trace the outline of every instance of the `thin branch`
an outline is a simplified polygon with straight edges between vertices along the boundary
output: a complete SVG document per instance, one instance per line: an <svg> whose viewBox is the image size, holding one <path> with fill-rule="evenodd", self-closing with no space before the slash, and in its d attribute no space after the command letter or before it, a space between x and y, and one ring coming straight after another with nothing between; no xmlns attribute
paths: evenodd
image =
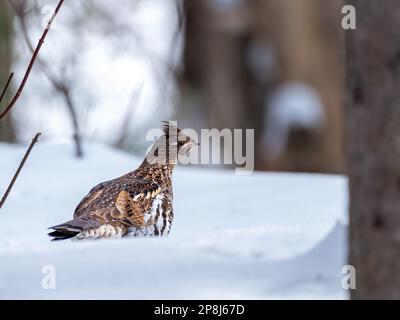
<svg viewBox="0 0 400 320"><path fill-rule="evenodd" d="M30 11L26 11L24 6L26 3L22 1L17 6L12 0L8 0L9 4L13 9L15 14L19 20L22 30L22 34L27 45L32 54L34 53L35 49L32 44L29 38L27 24L26 26L25 18L26 14ZM53 85L59 90L63 86L63 81L59 80L49 67L45 61L38 56L37 61L40 65L43 71Z"/></svg>
<svg viewBox="0 0 400 320"><path fill-rule="evenodd" d="M58 90L63 94L63 96L66 104L71 117L74 132L73 137L75 143L76 155L79 158L83 156L81 137L79 131L78 117L76 111L76 109L70 94L69 88L65 87L65 86Z"/></svg>
<svg viewBox="0 0 400 320"><path fill-rule="evenodd" d="M4 118L4 117L12 108L15 104L19 98L23 90L35 61L40 50L42 46L52 24L54 20L64 1L65 0L60 0L41 37L39 40L38 44L33 54L30 62L21 83L16 93L11 101L3 111L0 115L0 120Z"/></svg>
<svg viewBox="0 0 400 320"><path fill-rule="evenodd" d="M72 121L73 131L74 132L73 137L75 145L75 152L77 157L82 157L83 153L80 132L77 113L76 112L76 107L71 96L69 87L66 86L64 81L56 76L56 75L45 61L38 57L37 61L41 68L44 74L47 78L56 91L58 91L62 96L64 100L66 105ZM10 0L9 2L13 9L20 22L21 27L23 36L26 43L30 51L34 53L34 48L29 38L27 24L26 26L24 9L22 6L18 7Z"/></svg>
<svg viewBox="0 0 400 320"><path fill-rule="evenodd" d="M41 134L42 133L37 133L33 139L22 160L19 166L10 183L5 193L0 202L0 210L4 204L14 185L24 165L32 150L35 143L38 142L38 139Z"/></svg>
<svg viewBox="0 0 400 320"><path fill-rule="evenodd" d="M0 97L0 104L3 99L5 95L11 81L14 75L14 73L11 73L7 81L2 93Z"/></svg>

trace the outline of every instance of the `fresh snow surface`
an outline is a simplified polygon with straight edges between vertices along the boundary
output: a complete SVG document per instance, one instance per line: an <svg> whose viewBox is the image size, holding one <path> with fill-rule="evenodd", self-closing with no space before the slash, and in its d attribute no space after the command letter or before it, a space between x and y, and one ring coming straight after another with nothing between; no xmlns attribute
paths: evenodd
<svg viewBox="0 0 400 320"><path fill-rule="evenodd" d="M95 184L121 175L136 168L141 160L105 146L91 143L86 146L86 157L80 161L73 157L73 148L70 144L40 142L35 147L5 205L0 211L0 299L264 299L347 299L347 291L341 288L342 268L346 263L347 180L340 176L307 174L257 173L247 176L236 176L233 171L202 168L178 167L174 172L175 219L170 235L165 238L137 238L113 240L50 242L46 228L70 219L78 202ZM0 189L7 186L25 151L25 146L0 144ZM42 285L46 268L54 265L56 289L44 289Z"/></svg>

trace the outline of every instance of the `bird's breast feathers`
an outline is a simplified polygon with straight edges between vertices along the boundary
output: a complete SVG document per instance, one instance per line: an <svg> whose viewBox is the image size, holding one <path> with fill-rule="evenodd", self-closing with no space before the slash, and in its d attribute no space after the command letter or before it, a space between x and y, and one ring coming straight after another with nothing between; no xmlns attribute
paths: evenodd
<svg viewBox="0 0 400 320"><path fill-rule="evenodd" d="M135 237L136 236L161 236L166 235L169 233L172 221L172 211L168 204L168 199L163 193L159 193L154 199L150 208L144 215L144 226L140 227L135 226L129 227L127 236Z"/></svg>

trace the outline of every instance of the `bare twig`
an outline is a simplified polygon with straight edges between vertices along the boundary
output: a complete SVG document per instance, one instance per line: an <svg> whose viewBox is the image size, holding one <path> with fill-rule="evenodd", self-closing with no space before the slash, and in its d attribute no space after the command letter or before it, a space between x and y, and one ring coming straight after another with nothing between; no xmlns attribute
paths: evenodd
<svg viewBox="0 0 400 320"><path fill-rule="evenodd" d="M42 133L37 133L33 139L22 160L19 166L10 183L7 189L0 202L0 209L1 209L5 202L12 189L14 184L15 184L16 180L22 169L33 148L34 144L38 141L38 139L41 134Z"/></svg>
<svg viewBox="0 0 400 320"><path fill-rule="evenodd" d="M14 75L14 73L11 73L7 81L2 93L0 97L0 104L3 99L5 95L11 81Z"/></svg>
<svg viewBox="0 0 400 320"><path fill-rule="evenodd" d="M41 68L44 74L47 78L56 91L61 94L67 107L72 122L73 132L74 132L73 137L75 145L75 153L77 157L82 157L83 153L78 118L76 111L76 107L70 93L70 89L61 78L58 78L49 65L43 60L38 57L37 61ZM17 7L11 0L9 2L13 9L20 22L21 27L23 36L26 43L30 51L34 53L34 48L32 44L29 39L28 30L25 19L24 6Z"/></svg>
<svg viewBox="0 0 400 320"><path fill-rule="evenodd" d="M4 117L12 108L15 104L19 98L23 90L36 59L41 47L42 46L52 24L56 16L64 1L65 0L60 0L42 35L34 52L31 59L27 69L19 87L16 93L11 101L7 106L0 114L0 120L4 118Z"/></svg>
<svg viewBox="0 0 400 320"><path fill-rule="evenodd" d="M70 94L69 88L65 86L62 87L58 89L62 94L66 104L71 117L74 132L73 137L75 144L75 152L77 157L79 158L83 156L82 146L80 133L78 121L78 117L76 111L76 109Z"/></svg>

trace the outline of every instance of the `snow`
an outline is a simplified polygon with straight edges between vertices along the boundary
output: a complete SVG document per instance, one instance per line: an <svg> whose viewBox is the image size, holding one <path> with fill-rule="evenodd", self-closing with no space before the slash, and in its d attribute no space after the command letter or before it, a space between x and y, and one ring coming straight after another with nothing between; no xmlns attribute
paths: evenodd
<svg viewBox="0 0 400 320"><path fill-rule="evenodd" d="M347 180L342 176L306 174L257 173L247 176L236 176L233 171L202 168L178 167L174 174L175 218L170 236L163 238L138 238L115 240L50 242L46 228L70 219L76 205L92 186L102 181L119 176L135 168L140 163L140 159L100 144L86 143L87 156L81 160L73 158L73 146L68 143L53 143L40 141L35 147L5 205L0 212L0 299L118 299L282 299L346 299L348 292L341 287L342 267L346 264ZM0 186L5 188L25 151L25 146L0 144L1 165ZM43 272L49 266L56 271L56 289L45 290L42 286Z"/></svg>

